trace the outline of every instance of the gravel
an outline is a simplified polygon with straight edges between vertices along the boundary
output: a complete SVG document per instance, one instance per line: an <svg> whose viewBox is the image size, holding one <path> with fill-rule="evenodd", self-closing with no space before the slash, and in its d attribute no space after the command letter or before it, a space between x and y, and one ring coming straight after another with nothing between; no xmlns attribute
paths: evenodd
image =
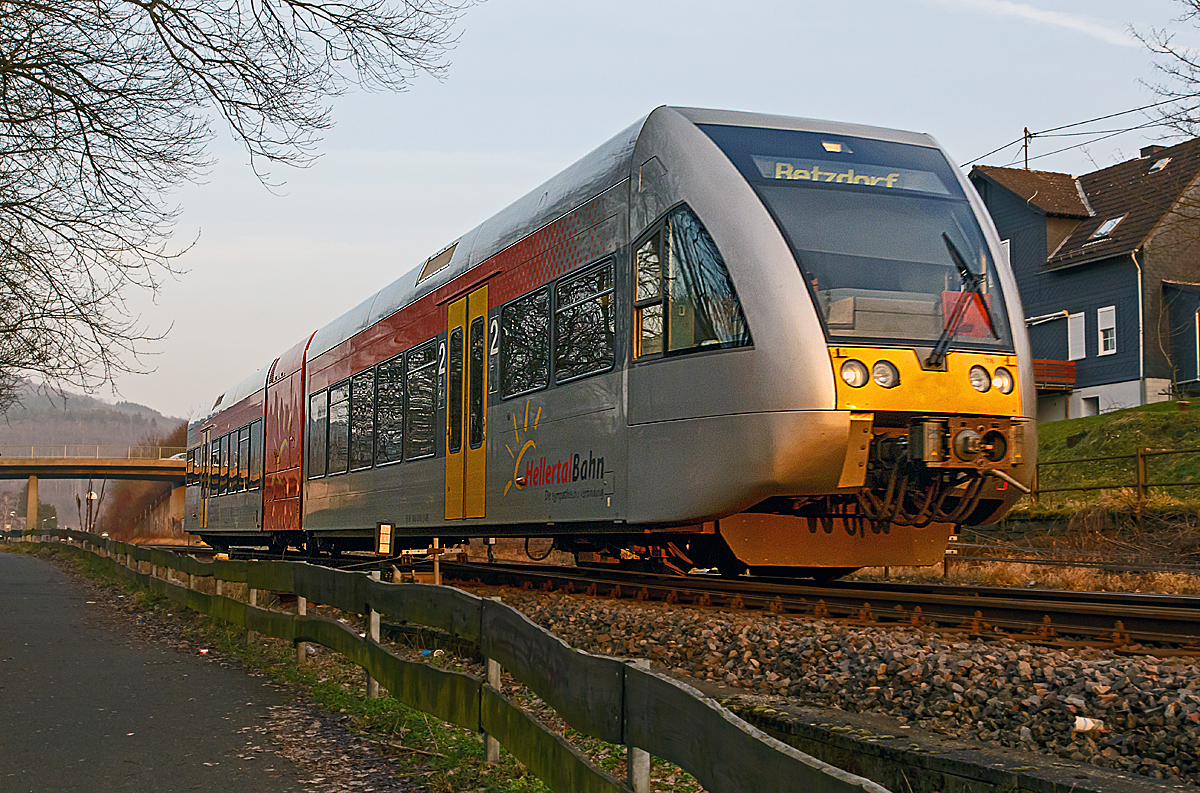
<svg viewBox="0 0 1200 793"><path fill-rule="evenodd" d="M836 622L780 615L605 600L591 597L503 590L504 600L577 648L599 654L649 658L656 667L749 692L773 694L801 704L883 714L907 723L956 737L1029 750L1158 778L1200 782L1200 668L1195 659L1119 655L1109 651L1044 647L1002 637L986 640L935 630L865 628Z"/></svg>

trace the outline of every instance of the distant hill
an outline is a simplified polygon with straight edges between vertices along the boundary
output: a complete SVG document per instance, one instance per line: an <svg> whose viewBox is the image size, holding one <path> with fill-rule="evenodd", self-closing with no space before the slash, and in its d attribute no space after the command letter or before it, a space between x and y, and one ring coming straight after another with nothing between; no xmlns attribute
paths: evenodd
<svg viewBox="0 0 1200 793"><path fill-rule="evenodd" d="M6 416L0 416L0 446L65 445L138 446L153 438L166 436L187 419L166 416L149 407L126 401L111 403L95 397L70 393L64 395L41 393L27 382L21 393L21 403L10 409ZM45 480L39 483L39 499L56 507L61 525L78 526L75 494L82 492L86 483L62 480ZM25 481L0 481L0 493L22 490Z"/></svg>

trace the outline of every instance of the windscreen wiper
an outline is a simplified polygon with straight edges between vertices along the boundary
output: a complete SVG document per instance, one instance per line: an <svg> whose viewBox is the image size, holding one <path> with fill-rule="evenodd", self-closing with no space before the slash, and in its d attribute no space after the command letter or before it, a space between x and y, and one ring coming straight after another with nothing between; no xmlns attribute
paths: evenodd
<svg viewBox="0 0 1200 793"><path fill-rule="evenodd" d="M971 296L978 296L978 304L981 308L993 337L999 339L995 321L982 288L984 273L976 274L971 271L964 258L947 234L943 233L942 238L960 275L961 283L966 289L961 292L939 338L924 364L929 368L941 368L945 361L947 350L972 302Z"/></svg>

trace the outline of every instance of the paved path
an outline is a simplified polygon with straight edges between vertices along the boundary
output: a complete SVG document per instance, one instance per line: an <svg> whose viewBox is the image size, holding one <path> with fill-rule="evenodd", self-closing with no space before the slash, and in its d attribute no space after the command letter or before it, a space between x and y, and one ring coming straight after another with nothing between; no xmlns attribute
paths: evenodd
<svg viewBox="0 0 1200 793"><path fill-rule="evenodd" d="M4 793L76 791L95 793L208 790L225 793L299 791L305 771L279 755L248 753L248 738L266 717L268 706L288 704L288 695L240 671L133 638L49 563L32 557L0 552L0 790ZM237 754L253 755L258 759L242 760Z"/></svg>

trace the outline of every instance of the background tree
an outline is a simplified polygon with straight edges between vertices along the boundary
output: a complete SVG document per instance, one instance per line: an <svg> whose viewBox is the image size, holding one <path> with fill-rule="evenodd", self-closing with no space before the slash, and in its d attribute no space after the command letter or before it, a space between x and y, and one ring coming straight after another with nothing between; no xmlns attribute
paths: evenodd
<svg viewBox="0 0 1200 793"><path fill-rule="evenodd" d="M21 376L37 376L56 385L92 389L122 373L139 370L138 353L157 336L130 313L124 300L130 289L154 290L172 273L181 250L169 247L171 228L179 210L168 201L172 189L204 172L214 124L222 121L248 152L258 177L265 180L272 164L305 165L313 159L320 133L331 125L328 101L354 83L368 89L403 90L418 73L441 74L463 3L456 0L31 0L0 3L0 411L12 404Z"/></svg>
<svg viewBox="0 0 1200 793"><path fill-rule="evenodd" d="M1131 30L1132 34L1156 57L1153 65L1161 80L1149 86L1164 103L1153 109L1163 127L1171 132L1187 137L1200 136L1200 53L1181 45L1176 41L1175 34L1166 29L1151 28L1147 31ZM1195 28L1200 28L1200 0L1176 0L1182 8L1182 14L1173 21L1179 24L1190 24Z"/></svg>

